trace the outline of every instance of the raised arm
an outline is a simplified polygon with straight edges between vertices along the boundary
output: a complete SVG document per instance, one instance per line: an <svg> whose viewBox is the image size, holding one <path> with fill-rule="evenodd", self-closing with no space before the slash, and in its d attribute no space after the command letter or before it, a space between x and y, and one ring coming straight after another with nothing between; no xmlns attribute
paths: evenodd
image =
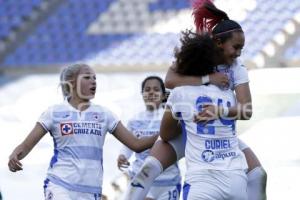
<svg viewBox="0 0 300 200"><path fill-rule="evenodd" d="M219 87L225 87L227 86L229 81L227 75L226 75L223 73L218 72L208 75L208 78L204 78L196 76L186 76L176 73L176 66L173 64L168 70L165 79L165 84L166 88L172 89L179 86L188 85L202 85L204 81L208 81L210 83L215 85Z"/></svg>
<svg viewBox="0 0 300 200"><path fill-rule="evenodd" d="M132 134L129 130L125 128L123 124L120 121L113 133L114 136L121 142L129 148L134 151L138 153L143 151L152 147L154 143L157 139L158 135L148 137L138 138Z"/></svg>
<svg viewBox="0 0 300 200"><path fill-rule="evenodd" d="M23 169L22 167L22 163L19 161L26 157L27 155L32 149L47 132L42 126L40 123L36 123L35 127L33 129L21 144L17 146L9 157L9 159L8 166L10 171L15 172Z"/></svg>

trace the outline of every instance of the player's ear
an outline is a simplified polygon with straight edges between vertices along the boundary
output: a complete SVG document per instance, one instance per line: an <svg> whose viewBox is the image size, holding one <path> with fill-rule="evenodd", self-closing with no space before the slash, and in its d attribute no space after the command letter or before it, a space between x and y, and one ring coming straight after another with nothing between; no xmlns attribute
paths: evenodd
<svg viewBox="0 0 300 200"><path fill-rule="evenodd" d="M224 43L222 43L220 38L215 38L214 40L216 45L218 48L222 48L223 44Z"/></svg>

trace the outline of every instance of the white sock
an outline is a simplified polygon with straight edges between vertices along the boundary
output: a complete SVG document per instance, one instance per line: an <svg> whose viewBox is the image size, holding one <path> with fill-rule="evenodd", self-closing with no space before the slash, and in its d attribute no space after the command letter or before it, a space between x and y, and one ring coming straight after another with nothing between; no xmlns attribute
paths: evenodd
<svg viewBox="0 0 300 200"><path fill-rule="evenodd" d="M247 173L248 180L247 189L248 196L248 200L265 200L266 198L266 189L267 175L264 169L260 166L253 169Z"/></svg>
<svg viewBox="0 0 300 200"><path fill-rule="evenodd" d="M154 180L162 173L163 169L162 165L161 164L155 157L149 156L145 159L145 161L140 170L134 177L130 182L130 184L128 187L124 200L140 200L145 198Z"/></svg>

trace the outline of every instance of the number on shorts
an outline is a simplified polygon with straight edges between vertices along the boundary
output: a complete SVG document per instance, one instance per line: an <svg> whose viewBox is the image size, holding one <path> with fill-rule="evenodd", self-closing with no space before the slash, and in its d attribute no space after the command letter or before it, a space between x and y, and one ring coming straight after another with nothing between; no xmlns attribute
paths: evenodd
<svg viewBox="0 0 300 200"><path fill-rule="evenodd" d="M169 196L168 199L169 200L177 200L178 193L176 188L175 190L171 191L168 191Z"/></svg>

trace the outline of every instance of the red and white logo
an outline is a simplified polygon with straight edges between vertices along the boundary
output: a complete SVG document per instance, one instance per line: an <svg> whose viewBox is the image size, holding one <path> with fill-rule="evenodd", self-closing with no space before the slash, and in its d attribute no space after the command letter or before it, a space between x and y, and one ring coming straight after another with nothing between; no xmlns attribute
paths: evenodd
<svg viewBox="0 0 300 200"><path fill-rule="evenodd" d="M63 136L68 135L74 134L73 133L73 127L72 123L64 123L60 124L60 126L61 132Z"/></svg>

